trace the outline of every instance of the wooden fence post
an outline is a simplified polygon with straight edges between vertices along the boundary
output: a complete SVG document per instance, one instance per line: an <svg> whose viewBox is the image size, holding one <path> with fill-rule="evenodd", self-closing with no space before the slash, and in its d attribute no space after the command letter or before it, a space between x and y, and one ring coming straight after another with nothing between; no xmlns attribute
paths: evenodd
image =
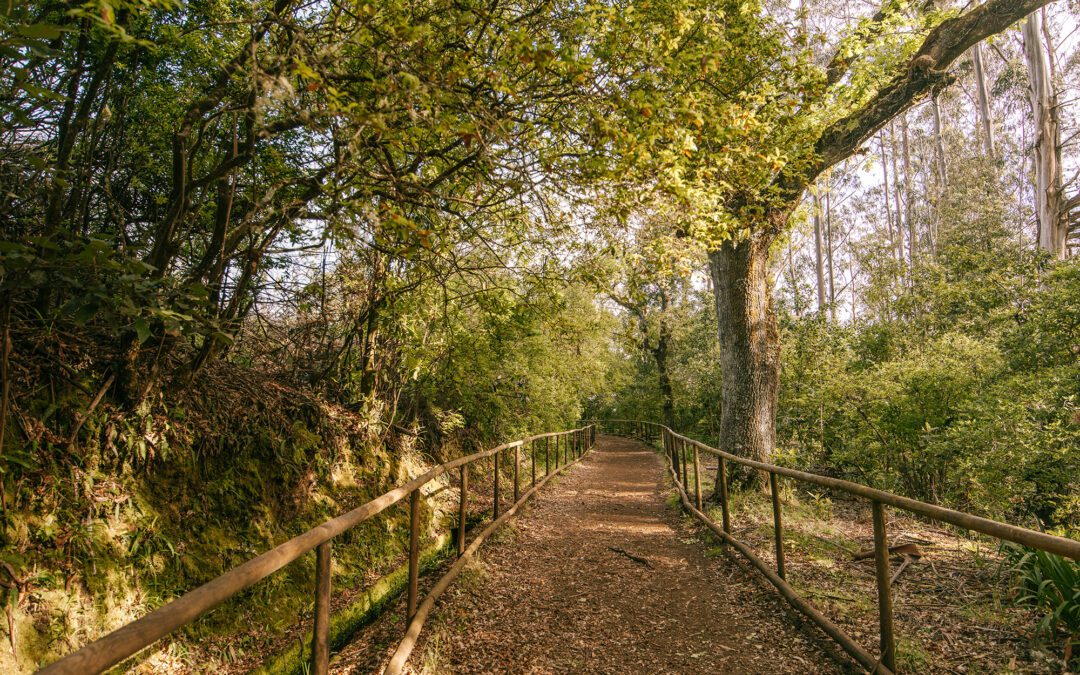
<svg viewBox="0 0 1080 675"><path fill-rule="evenodd" d="M697 508L700 512L703 508L703 502L701 490L699 448L695 445L693 449L694 470L696 501Z"/></svg>
<svg viewBox="0 0 1080 675"><path fill-rule="evenodd" d="M520 498L519 473L520 457L520 445L515 445L514 450L514 485L513 489L514 501L514 505L518 502Z"/></svg>
<svg viewBox="0 0 1080 675"><path fill-rule="evenodd" d="M895 656L895 646L892 603L889 554L883 505L877 501L872 501L876 572L878 596L881 663L892 671L896 671Z"/></svg>
<svg viewBox="0 0 1080 675"><path fill-rule="evenodd" d="M785 561L783 539L783 530L780 499L778 488L778 481L776 473L770 470L769 478L774 519L774 532L777 572L781 579L786 579L785 572Z"/></svg>
<svg viewBox="0 0 1080 675"><path fill-rule="evenodd" d="M719 457L718 472L718 481L720 492L722 512L722 521L723 531L730 534L731 530L729 509L728 490L726 471L726 459L723 457Z"/></svg>
<svg viewBox="0 0 1080 675"><path fill-rule="evenodd" d="M684 440L680 443L681 451L681 455L683 478L682 483L685 491L689 491L688 478L688 443Z"/></svg>
<svg viewBox="0 0 1080 675"><path fill-rule="evenodd" d="M497 520L500 513L500 478L499 463L501 452L497 452L493 457L494 461L493 513L493 520Z"/></svg>
<svg viewBox="0 0 1080 675"><path fill-rule="evenodd" d="M415 488L410 495L410 538L409 561L409 578L408 582L406 630L416 612L417 602L418 579L420 512L420 488Z"/></svg>
<svg viewBox="0 0 1080 675"><path fill-rule="evenodd" d="M331 556L332 550L330 541L326 541L316 548L316 567L315 604L311 660L311 667L313 675L326 675L328 671L329 655L329 639L331 576Z"/></svg>
<svg viewBox="0 0 1080 675"><path fill-rule="evenodd" d="M466 541L467 498L468 492L468 465L464 464L460 466L460 488L459 511L458 536L458 553L459 557L465 553Z"/></svg>

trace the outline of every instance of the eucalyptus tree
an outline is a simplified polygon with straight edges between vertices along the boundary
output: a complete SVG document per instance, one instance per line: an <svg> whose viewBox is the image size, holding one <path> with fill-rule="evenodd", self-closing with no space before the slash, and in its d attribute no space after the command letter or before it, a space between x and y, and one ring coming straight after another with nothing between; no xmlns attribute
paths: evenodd
<svg viewBox="0 0 1080 675"><path fill-rule="evenodd" d="M1045 28L1043 12L1036 12L1029 17L1023 27L1024 53L1028 74L1032 113L1035 131L1034 153L1036 218L1038 227L1037 246L1052 257L1060 259L1066 257L1066 241L1073 222L1069 215L1080 202L1080 195L1068 200L1065 191L1062 164L1061 115L1052 63L1053 47Z"/></svg>

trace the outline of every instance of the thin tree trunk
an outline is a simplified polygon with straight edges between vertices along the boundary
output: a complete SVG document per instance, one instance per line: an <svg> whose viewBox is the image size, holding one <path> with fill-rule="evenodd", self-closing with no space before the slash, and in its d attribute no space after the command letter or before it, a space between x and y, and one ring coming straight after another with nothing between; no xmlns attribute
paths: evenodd
<svg viewBox="0 0 1080 675"><path fill-rule="evenodd" d="M934 203L936 167L928 143L919 144L920 159L919 164L923 169L919 175L921 191L922 216L920 220L923 224L922 230L919 234L919 239L921 251L929 255L932 260L936 254L933 236L933 221L936 217L936 207Z"/></svg>
<svg viewBox="0 0 1080 675"><path fill-rule="evenodd" d="M820 200L816 193L812 195L813 203L813 219L815 242L815 264L817 299L818 314L823 315L826 303L825 298L824 264L823 259L823 238Z"/></svg>
<svg viewBox="0 0 1080 675"><path fill-rule="evenodd" d="M719 437L721 448L740 456L762 461L770 460L775 446L775 422L779 390L780 350L778 322L774 311L768 272L769 237L759 234L738 242L730 242L709 254L710 270L714 278L714 298L716 304L722 372L722 405ZM754 482L754 477L746 476L744 482Z"/></svg>
<svg viewBox="0 0 1080 675"><path fill-rule="evenodd" d="M797 318L802 317L801 300L793 257L794 243L789 240L787 247L787 256L788 268L793 297L794 310Z"/></svg>
<svg viewBox="0 0 1080 675"><path fill-rule="evenodd" d="M935 163L939 185L939 189L943 192L947 186L948 178L947 164L945 158L945 150L943 138L940 108L936 94L931 97L932 114L933 113L935 149Z"/></svg>
<svg viewBox="0 0 1080 675"><path fill-rule="evenodd" d="M905 263L904 246L905 230L904 226L905 220L901 205L902 201L899 172L897 157L897 141L895 127L895 122L890 122L889 129L889 142L891 150L890 155L893 180L893 200L897 237L895 252L896 259L898 263L898 274L901 278L901 288L904 284L904 273L906 269Z"/></svg>
<svg viewBox="0 0 1080 675"><path fill-rule="evenodd" d="M833 258L834 250L832 232L833 234L831 207L831 179L827 184L825 204L826 204L825 214L827 254L828 274L828 292L830 319L834 324L836 321L836 309L835 280Z"/></svg>
<svg viewBox="0 0 1080 675"><path fill-rule="evenodd" d="M904 171L905 213L905 220L908 232L908 255L910 264L913 269L916 262L916 253L918 249L917 236L917 229L914 214L914 203L912 186L909 132L906 112L900 117L901 122L902 148Z"/></svg>
<svg viewBox="0 0 1080 675"><path fill-rule="evenodd" d="M977 43L971 49L974 66L979 113L984 149L987 155L992 158L996 157L996 151L989 93L981 52L981 43Z"/></svg>
<svg viewBox="0 0 1080 675"><path fill-rule="evenodd" d="M849 254L848 258L849 282L851 302L851 312L852 328L857 327L857 303L856 280L856 274L854 260L853 256Z"/></svg>
<svg viewBox="0 0 1080 675"><path fill-rule="evenodd" d="M894 225L890 194L890 189L888 165L888 157L883 130L879 131L878 138L882 167L884 206L891 250L891 256L895 258L895 253L897 249L894 231Z"/></svg>
<svg viewBox="0 0 1080 675"><path fill-rule="evenodd" d="M1028 71L1034 123L1036 134L1034 149L1036 208L1039 248L1056 258L1063 259L1065 255L1065 241L1067 234L1067 224L1063 207L1062 178L1060 151L1060 128L1056 93L1053 86L1050 62L1043 42L1044 36L1041 13L1035 13L1029 16L1022 30L1026 63Z"/></svg>

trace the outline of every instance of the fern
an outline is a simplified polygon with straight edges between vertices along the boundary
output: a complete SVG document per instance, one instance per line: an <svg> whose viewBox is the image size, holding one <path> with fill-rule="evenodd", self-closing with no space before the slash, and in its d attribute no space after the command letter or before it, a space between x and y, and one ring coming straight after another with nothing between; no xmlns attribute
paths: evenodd
<svg viewBox="0 0 1080 675"><path fill-rule="evenodd" d="M1064 657L1067 663L1071 658L1074 645L1080 643L1080 563L1049 553L1013 544L1006 544L1005 549L1007 559L1018 583L1017 603L1033 607L1043 615L1036 628L1036 635L1058 640L1064 634Z"/></svg>

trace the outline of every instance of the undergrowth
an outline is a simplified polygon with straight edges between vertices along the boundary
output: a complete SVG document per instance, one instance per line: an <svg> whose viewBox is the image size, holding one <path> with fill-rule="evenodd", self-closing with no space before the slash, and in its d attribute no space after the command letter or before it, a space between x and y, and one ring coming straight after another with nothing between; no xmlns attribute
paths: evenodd
<svg viewBox="0 0 1080 675"><path fill-rule="evenodd" d="M107 397L92 411L82 390L95 390L95 383L64 384L30 364L19 373L34 394L13 404L0 467L8 477L2 501L4 529L0 550L0 582L4 590L6 618L0 625L9 648L0 650L0 672L28 672L138 617L277 544L374 497L426 467L407 435L387 433L378 408L348 410L228 364L182 388L154 394L132 412ZM163 643L147 657L152 670L185 663L226 663L265 656L273 640L310 611L313 565L310 554L248 590ZM398 505L336 538L334 552L335 588L360 588L369 585L407 550L408 507ZM426 523L440 519L445 508L435 499L423 510ZM85 418L65 411L83 409Z"/></svg>

